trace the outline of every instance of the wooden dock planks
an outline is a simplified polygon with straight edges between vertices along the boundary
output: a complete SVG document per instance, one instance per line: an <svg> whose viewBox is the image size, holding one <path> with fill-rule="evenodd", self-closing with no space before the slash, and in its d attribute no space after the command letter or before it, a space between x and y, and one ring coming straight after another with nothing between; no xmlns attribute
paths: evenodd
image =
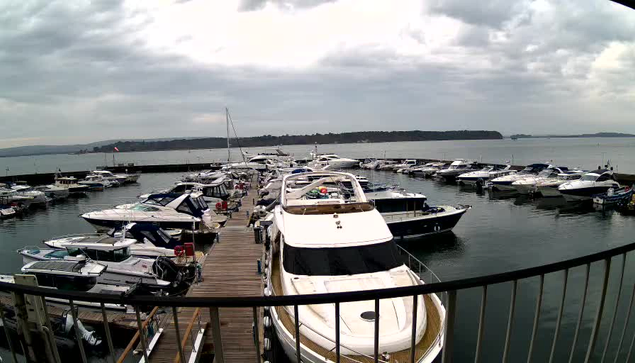
<svg viewBox="0 0 635 363"><path fill-rule="evenodd" d="M236 212L221 231L219 242L215 244L203 263L203 282L192 287L187 295L197 297L258 296L262 295L262 278L257 272L257 260L262 258L262 245L254 242L253 229L246 227L249 219L245 211L253 211L253 197L249 195L243 198L242 211ZM249 308L219 308L224 356L227 363L256 361L257 354L253 338L253 310ZM170 313L163 321L164 332L150 358L151 362L174 362L177 355L176 332L174 326L173 317ZM195 310L194 308L179 309L178 318L181 340ZM210 325L207 324L205 341L202 354L209 354L213 347L213 342ZM200 320L203 325L210 321L210 310L203 307ZM191 344L188 338L184 353L187 360L191 352ZM194 337L198 326L198 318L194 326Z"/></svg>

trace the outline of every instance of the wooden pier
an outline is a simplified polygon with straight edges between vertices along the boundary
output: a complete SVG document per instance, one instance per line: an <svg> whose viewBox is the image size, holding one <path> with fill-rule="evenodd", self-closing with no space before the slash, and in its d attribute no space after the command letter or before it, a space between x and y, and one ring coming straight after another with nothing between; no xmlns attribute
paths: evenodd
<svg viewBox="0 0 635 363"><path fill-rule="evenodd" d="M244 197L241 211L236 212L221 231L219 242L215 243L203 262L203 281L191 288L187 295L195 297L256 296L263 295L262 277L258 274L257 260L262 258L263 245L254 243L253 229L247 226L249 219L246 213L253 210L253 195L256 190L252 190L248 196ZM261 352L257 352L253 336L253 310L249 308L219 308L223 345L224 361L228 363L239 362L254 362ZM177 362L179 353L173 315L168 313L161 323L164 331L150 357L151 362ZM187 360L192 351L191 334L196 338L199 318L194 315L198 313L196 308L180 308L178 312L178 322L180 337L184 347L184 355ZM202 361L212 361L205 358L214 352L210 323L210 309L204 308L199 310L201 325L206 326L204 342L201 349ZM259 322L263 321L259 316Z"/></svg>

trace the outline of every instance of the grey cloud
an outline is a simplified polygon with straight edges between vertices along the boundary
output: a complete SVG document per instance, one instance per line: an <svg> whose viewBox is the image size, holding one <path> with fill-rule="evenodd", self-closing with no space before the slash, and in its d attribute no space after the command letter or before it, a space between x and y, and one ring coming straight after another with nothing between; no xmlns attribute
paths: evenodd
<svg viewBox="0 0 635 363"><path fill-rule="evenodd" d="M429 6L430 10L434 13L442 14L450 17L459 19L469 24L490 26L496 28L500 27L505 22L513 18L526 7L527 1L509 0L494 0L474 1L452 0L433 0Z"/></svg>
<svg viewBox="0 0 635 363"><path fill-rule="evenodd" d="M239 6L239 11L253 11L260 10L265 7L269 3L274 4L279 7L290 10L297 9L304 9L314 7L326 3L334 2L338 0L295 0L291 1L287 0L242 0Z"/></svg>

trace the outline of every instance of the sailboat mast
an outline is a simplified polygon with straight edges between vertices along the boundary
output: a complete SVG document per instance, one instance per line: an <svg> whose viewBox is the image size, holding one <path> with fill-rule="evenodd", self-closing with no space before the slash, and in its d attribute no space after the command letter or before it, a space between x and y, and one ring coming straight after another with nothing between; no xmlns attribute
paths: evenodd
<svg viewBox="0 0 635 363"><path fill-rule="evenodd" d="M228 158L227 160L229 164L231 158L230 151L230 141L229 114L227 106L226 109L226 119L227 137L227 147Z"/></svg>

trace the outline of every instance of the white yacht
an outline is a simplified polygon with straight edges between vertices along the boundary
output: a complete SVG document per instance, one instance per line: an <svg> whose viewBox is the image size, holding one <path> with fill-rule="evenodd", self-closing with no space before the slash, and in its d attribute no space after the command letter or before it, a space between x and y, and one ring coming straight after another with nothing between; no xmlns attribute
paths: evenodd
<svg viewBox="0 0 635 363"><path fill-rule="evenodd" d="M484 185L488 181L499 177L516 173L516 170L511 169L511 165L502 166L498 165L489 165L479 170L461 174L457 178L457 182L461 184L470 185L474 185L480 182Z"/></svg>
<svg viewBox="0 0 635 363"><path fill-rule="evenodd" d="M398 173L404 173L408 174L410 169L416 167L418 162L414 159L407 159L402 162L402 163L394 165L392 170Z"/></svg>
<svg viewBox="0 0 635 363"><path fill-rule="evenodd" d="M429 177L433 175L438 171L442 169L446 164L443 162L431 162L423 165L414 167L410 170L410 174L417 176Z"/></svg>
<svg viewBox="0 0 635 363"><path fill-rule="evenodd" d="M28 247L18 250L25 264L34 261L75 261L80 262L88 259L93 262L108 267L98 278L98 282L105 284L120 285L129 285L142 284L156 288L169 288L177 285L182 282L177 279L166 280L167 276L163 276L163 259L146 259L132 256L130 252L130 246L136 243L136 241L120 238L116 239L103 239L99 241L76 241L66 245L64 249L53 249L33 247Z"/></svg>
<svg viewBox="0 0 635 363"><path fill-rule="evenodd" d="M94 170L90 172L89 176L91 175L95 175L100 176L104 179L110 181L113 186L115 186L122 185L126 183L128 178L128 175L117 175L107 170Z"/></svg>
<svg viewBox="0 0 635 363"><path fill-rule="evenodd" d="M90 191L103 191L104 189L119 185L117 181L108 179L101 175L93 174L88 174L84 179L79 181L78 184L88 187Z"/></svg>
<svg viewBox="0 0 635 363"><path fill-rule="evenodd" d="M156 225L149 223L131 223L124 226L124 230L112 230L107 233L88 233L59 236L49 240L45 240L43 243L51 248L62 249L75 246L88 246L104 244L112 244L124 241L133 243L129 247L131 255L144 258L170 257L174 257L174 248L183 244L171 235Z"/></svg>
<svg viewBox="0 0 635 363"><path fill-rule="evenodd" d="M537 192L537 183L544 180L549 179L556 179L558 175L568 173L569 169L565 167L550 166L536 175L530 175L518 180L513 182L512 185L519 194L525 195L532 194Z"/></svg>
<svg viewBox="0 0 635 363"><path fill-rule="evenodd" d="M591 200L594 195L598 194L605 193L611 188L616 189L620 189L620 185L614 178L613 170L602 169L598 169L585 174L578 180L569 181L562 184L558 187L558 190L564 198L570 201Z"/></svg>
<svg viewBox="0 0 635 363"><path fill-rule="evenodd" d="M45 205L49 200L43 191L39 191L28 185L22 184L10 185L10 189L13 193L14 199L15 200L22 198L29 201L29 205Z"/></svg>
<svg viewBox="0 0 635 363"><path fill-rule="evenodd" d="M322 293L331 293L410 286L423 284L422 279L404 264L388 227L379 213L366 198L361 187L352 174L330 172L293 175L284 177L280 203L275 208L272 227L273 245L267 257L267 283L264 295L300 295ZM379 347L383 362L389 354L391 361L408 362L414 323L416 349L415 362L430 363L437 357L442 347L445 309L435 293L418 299L418 312L416 321L412 321L413 299L409 297L382 300L378 314L374 310L374 301L362 301L340 304L341 329L340 340L343 361L365 361L373 355L375 319L379 319ZM299 306L297 317L289 307L270 308L272 321L282 346L289 357L294 361L296 344L294 319L299 319L301 360L305 362L334 362L335 319L332 305ZM295 182L306 176L310 176L311 183L298 187ZM339 187L345 182L352 185L352 190Z"/></svg>
<svg viewBox="0 0 635 363"><path fill-rule="evenodd" d="M142 222L153 223L164 229L180 229L197 233L215 233L221 224L226 223L227 217L218 215L212 211L199 193L177 195L173 194L152 194L146 199L138 203L120 205L110 209L81 214L83 218L98 230L103 232L120 227L129 222Z"/></svg>
<svg viewBox="0 0 635 363"><path fill-rule="evenodd" d="M542 197L561 197L561 193L559 192L558 187L563 184L570 181L580 179L585 172L583 171L573 171L575 172L558 174L556 178L549 178L537 181L536 186L537 191L541 194Z"/></svg>
<svg viewBox="0 0 635 363"><path fill-rule="evenodd" d="M489 185L493 190L506 191L515 191L516 189L512 184L516 181L530 176L534 176L550 166L549 164L541 163L535 163L526 166L525 168L517 173L507 175L500 177L495 178L490 181Z"/></svg>
<svg viewBox="0 0 635 363"><path fill-rule="evenodd" d="M335 154L323 154L321 155L317 155L313 161L308 164L309 167L318 170L333 170L351 168L357 167L359 164L359 160L341 157Z"/></svg>
<svg viewBox="0 0 635 363"><path fill-rule="evenodd" d="M46 185L44 186L38 186L33 189L43 192L47 198L49 198L52 200L61 200L70 197L70 192L68 188L59 187L54 185Z"/></svg>
<svg viewBox="0 0 635 363"><path fill-rule="evenodd" d="M82 185L78 183L78 179L74 177L63 177L60 175L56 175L55 180L54 186L60 188L68 189L69 195L84 195L91 188L87 185Z"/></svg>
<svg viewBox="0 0 635 363"><path fill-rule="evenodd" d="M437 177L442 178L446 181L455 181L458 176L467 172L476 170L477 166L477 162L469 161L462 159L458 159L453 162L450 165L447 169L442 169L437 171L435 175Z"/></svg>
<svg viewBox="0 0 635 363"><path fill-rule="evenodd" d="M139 198L146 199L152 194L176 194L180 195L183 194L200 193L203 199L210 205L214 205L220 202L226 201L230 198L230 194L226 187L224 182L220 178L215 181L207 184L195 182L178 182L171 188L159 191L160 192L140 195Z"/></svg>

